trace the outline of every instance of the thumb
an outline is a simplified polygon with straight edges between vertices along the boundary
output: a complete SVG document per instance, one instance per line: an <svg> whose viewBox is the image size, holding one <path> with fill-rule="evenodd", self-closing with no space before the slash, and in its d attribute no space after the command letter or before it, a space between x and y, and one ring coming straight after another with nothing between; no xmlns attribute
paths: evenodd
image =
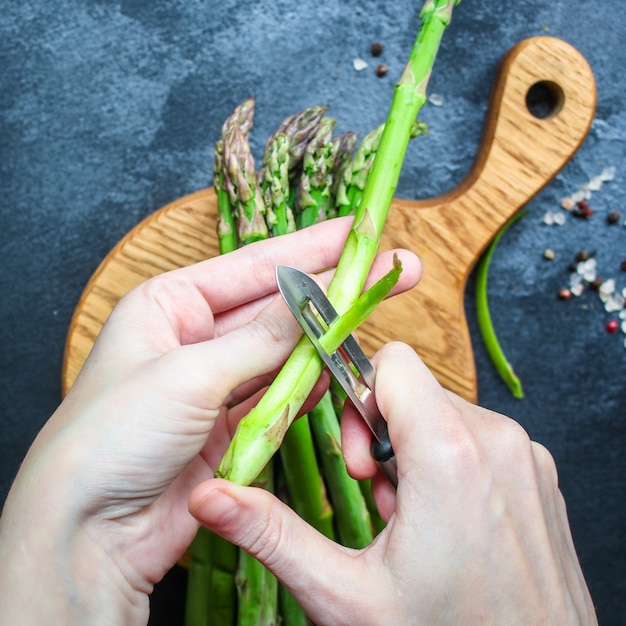
<svg viewBox="0 0 626 626"><path fill-rule="evenodd" d="M355 606L362 605L364 597L372 597L375 590L368 596L363 573L364 564L359 562L365 553L343 547L330 540L311 527L287 506L272 494L260 488L243 487L222 479L212 479L197 486L190 495L189 510L200 523L227 540L239 546L258 560L288 588L312 620L317 623L353 623Z"/></svg>

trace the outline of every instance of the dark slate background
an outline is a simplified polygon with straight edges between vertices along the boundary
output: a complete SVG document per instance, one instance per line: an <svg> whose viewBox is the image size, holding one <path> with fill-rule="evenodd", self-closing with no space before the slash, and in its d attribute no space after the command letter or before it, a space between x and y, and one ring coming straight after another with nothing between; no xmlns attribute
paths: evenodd
<svg viewBox="0 0 626 626"><path fill-rule="evenodd" d="M252 145L257 158L268 135L286 115L313 104L330 104L340 130L367 131L384 120L392 92L417 32L420 1L344 0L183 0L85 0L80 3L67 0L0 2L0 200L2 204L0 292L0 488L2 501L28 445L59 401L61 359L69 320L86 281L113 245L140 220L168 202L211 184L212 148L224 119L238 103L252 94L258 103ZM443 106L427 106L421 118L432 126L430 135L412 144L397 194L406 198L428 198L454 187L468 171L478 143L494 70L503 53L524 37L548 34L571 42L590 62L598 85L598 111L587 141L559 176L528 207L531 213L505 235L493 260L490 276L492 312L502 343L523 382L527 399L515 401L495 373L476 334L471 280L467 292L467 307L475 345L481 403L518 419L535 439L547 445L555 456L581 561L603 625L626 623L624 488L626 481L624 455L626 391L624 334L609 335L603 328L609 318L592 292L565 304L555 294L567 280L569 261L580 248L596 251L601 274L626 286L620 263L626 256L623 186L626 174L624 92L626 4L581 0L464 0L457 9L436 64L429 91L443 96ZM546 210L559 210L560 199L608 165L616 166L616 177L591 198L596 214L588 222L569 218L563 227L546 227L541 220ZM175 569L155 591L152 624L179 623L184 573ZM385 52L377 61L368 54L372 41L383 41ZM619 225L608 226L604 216L614 208L623 212ZM356 73L351 64L357 56L370 62L368 70ZM377 78L373 68L381 61L391 68L386 78ZM557 251L552 263L541 257L546 246Z"/></svg>

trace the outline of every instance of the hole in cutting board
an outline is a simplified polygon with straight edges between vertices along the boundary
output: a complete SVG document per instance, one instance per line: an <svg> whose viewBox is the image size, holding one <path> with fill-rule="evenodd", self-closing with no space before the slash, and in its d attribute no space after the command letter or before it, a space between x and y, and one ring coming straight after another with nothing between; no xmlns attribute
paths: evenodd
<svg viewBox="0 0 626 626"><path fill-rule="evenodd" d="M556 83L552 81L539 81L531 86L526 95L526 105L529 112L535 117L541 119L546 119L557 115L561 110L563 106L565 97L562 88Z"/></svg>

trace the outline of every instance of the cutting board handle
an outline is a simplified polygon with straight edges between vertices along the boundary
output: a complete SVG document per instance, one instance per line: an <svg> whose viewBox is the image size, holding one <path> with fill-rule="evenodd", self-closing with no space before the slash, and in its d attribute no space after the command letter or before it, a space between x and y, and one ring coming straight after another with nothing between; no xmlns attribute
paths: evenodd
<svg viewBox="0 0 626 626"><path fill-rule="evenodd" d="M511 216L551 181L578 149L589 131L596 108L596 86L592 71L584 57L568 43L554 37L534 37L522 41L509 50L501 62L494 82L481 142L473 164L464 180L447 194L424 201L397 201L399 206L445 211L445 225L447 229L472 232L462 251L466 256L465 261L469 267L494 235Z"/></svg>

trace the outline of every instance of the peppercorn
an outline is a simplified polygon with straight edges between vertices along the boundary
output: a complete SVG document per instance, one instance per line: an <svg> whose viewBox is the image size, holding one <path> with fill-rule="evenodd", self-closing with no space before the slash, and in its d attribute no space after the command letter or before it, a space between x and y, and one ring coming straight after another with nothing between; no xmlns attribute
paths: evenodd
<svg viewBox="0 0 626 626"><path fill-rule="evenodd" d="M621 262L621 269L622 271L626 271L626 259Z"/></svg>
<svg viewBox="0 0 626 626"><path fill-rule="evenodd" d="M577 253L575 258L577 262L587 261L590 257L590 256L589 252L585 250L581 250Z"/></svg>
<svg viewBox="0 0 626 626"><path fill-rule="evenodd" d="M387 74L389 69L387 64L380 64L376 67L375 72L378 77L383 77Z"/></svg>
<svg viewBox="0 0 626 626"><path fill-rule="evenodd" d="M610 333L614 333L618 330L619 326L619 322L615 319L611 319L606 325L606 331Z"/></svg>
<svg viewBox="0 0 626 626"><path fill-rule="evenodd" d="M384 49L384 45L380 42L374 42L371 46L371 54L376 57L381 55Z"/></svg>
<svg viewBox="0 0 626 626"><path fill-rule="evenodd" d="M562 288L558 293L558 295L559 299L563 300L567 300L571 298L572 294L569 288Z"/></svg>
<svg viewBox="0 0 626 626"><path fill-rule="evenodd" d="M607 216L607 221L610 225L615 224L620 221L621 217L621 213L619 211L615 210L610 212L609 212Z"/></svg>
<svg viewBox="0 0 626 626"><path fill-rule="evenodd" d="M580 200L572 211L572 216L576 217L588 219L593 215L594 211L586 200Z"/></svg>
<svg viewBox="0 0 626 626"><path fill-rule="evenodd" d="M590 283L590 288L594 290L598 290L604 282L602 277L598 276Z"/></svg>

